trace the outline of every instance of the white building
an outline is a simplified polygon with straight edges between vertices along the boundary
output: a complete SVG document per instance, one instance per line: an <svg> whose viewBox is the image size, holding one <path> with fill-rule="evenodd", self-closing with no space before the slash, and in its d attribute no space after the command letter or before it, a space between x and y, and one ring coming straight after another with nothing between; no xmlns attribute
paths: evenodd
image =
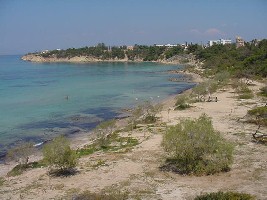
<svg viewBox="0 0 267 200"><path fill-rule="evenodd" d="M208 46L211 46L215 44L220 44L225 45L226 44L230 44L233 42L229 39L221 39L217 40L211 40L208 42Z"/></svg>
<svg viewBox="0 0 267 200"><path fill-rule="evenodd" d="M237 48L245 46L245 42L244 39L243 39L239 36L237 36L236 39L236 46Z"/></svg>
<svg viewBox="0 0 267 200"><path fill-rule="evenodd" d="M168 47L169 48L179 46L176 44L155 44L155 46L160 47Z"/></svg>

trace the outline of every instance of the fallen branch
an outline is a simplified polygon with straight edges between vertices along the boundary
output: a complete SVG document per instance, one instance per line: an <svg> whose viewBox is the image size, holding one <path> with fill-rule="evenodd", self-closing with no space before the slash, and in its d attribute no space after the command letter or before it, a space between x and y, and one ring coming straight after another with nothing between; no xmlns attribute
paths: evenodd
<svg viewBox="0 0 267 200"><path fill-rule="evenodd" d="M267 134L261 134L259 131L260 127L261 129L261 124L258 124L258 128L256 129L255 133L252 134L253 138L258 142L263 143L267 143Z"/></svg>

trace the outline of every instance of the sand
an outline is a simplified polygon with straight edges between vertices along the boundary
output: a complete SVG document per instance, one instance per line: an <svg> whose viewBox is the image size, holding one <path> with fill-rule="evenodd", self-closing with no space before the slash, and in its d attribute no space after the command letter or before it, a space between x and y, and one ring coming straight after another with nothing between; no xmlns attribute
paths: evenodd
<svg viewBox="0 0 267 200"><path fill-rule="evenodd" d="M249 123L244 123L244 117L248 110L257 105L264 105L263 99L256 96L252 99L246 100L238 100L235 96L234 92L229 86L223 90L217 92L212 96L217 96L219 102L201 102L192 104L191 108L181 111L174 110L175 97L174 96L164 101L163 110L157 116L161 119L156 125L148 127L141 127L133 131L127 132L122 132L121 135L134 137L139 140L139 144L130 150L119 152L98 152L91 155L80 158L78 168L78 174L68 177L50 177L47 173L47 168L40 168L30 170L17 177L4 177L5 181L0 188L0 199L71 199L73 195L86 190L93 192L97 192L104 190L129 191L133 200L139 197L142 199L192 199L197 195L208 192L225 191L233 191L249 193L256 196L259 199L266 199L267 195L267 146L255 143L252 140L251 134L256 130L257 126ZM161 146L162 137L164 133L164 123L171 125L175 124L184 118L196 118L203 113L205 113L212 118L214 127L228 140L230 140L235 144L234 161L229 172L206 176L199 177L191 176L184 176L170 172L166 172L160 171L159 167L164 163L164 152ZM263 85L262 83L257 83L249 88L256 94ZM80 145L87 142L85 136L82 140L74 145ZM1 166L2 177L7 170ZM266 128L262 128L260 132L267 133ZM97 166L100 160L103 164ZM5 167L10 169L11 165Z"/></svg>

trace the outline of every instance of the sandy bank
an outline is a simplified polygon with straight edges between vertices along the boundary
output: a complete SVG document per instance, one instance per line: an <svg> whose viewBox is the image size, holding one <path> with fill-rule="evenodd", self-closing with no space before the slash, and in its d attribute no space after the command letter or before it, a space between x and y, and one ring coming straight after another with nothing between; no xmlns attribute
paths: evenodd
<svg viewBox="0 0 267 200"><path fill-rule="evenodd" d="M101 59L91 56L78 56L62 58L58 58L54 56L44 57L42 55L36 54L28 54L21 57L22 60L27 61L41 63L85 63L104 62L130 62L134 63L147 62L152 62L164 64L184 65L188 65L193 66L199 64L194 58L188 59L187 63L183 60L183 56L174 56L174 58L170 59L166 59L154 61L144 61L141 59L129 60L127 56L123 59L116 59L118 58L112 59Z"/></svg>

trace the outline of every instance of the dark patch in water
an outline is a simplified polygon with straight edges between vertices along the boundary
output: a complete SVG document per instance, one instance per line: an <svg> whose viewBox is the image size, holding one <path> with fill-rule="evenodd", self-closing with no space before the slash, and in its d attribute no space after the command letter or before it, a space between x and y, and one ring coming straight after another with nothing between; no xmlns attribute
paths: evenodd
<svg viewBox="0 0 267 200"><path fill-rule="evenodd" d="M22 125L21 125L16 128L24 130L39 129L48 129L61 128L65 128L78 127L83 129L87 129L91 130L93 128L100 122L104 120L108 120L114 118L118 115L118 113L107 107L103 107L99 108L93 108L85 110L81 113L93 115L91 116L78 115L74 115L70 117L61 118L60 120L54 120L56 119L29 123Z"/></svg>
<svg viewBox="0 0 267 200"><path fill-rule="evenodd" d="M60 128L66 128L71 124L63 121L55 121L45 120L47 121L42 121L29 123L19 126L18 128L25 130L32 129L36 129L53 128L57 127Z"/></svg>
<svg viewBox="0 0 267 200"><path fill-rule="evenodd" d="M102 100L106 100L117 97L119 94L107 94L105 95L98 95L96 98L99 100L104 99Z"/></svg>
<svg viewBox="0 0 267 200"><path fill-rule="evenodd" d="M48 81L33 81L31 82L35 85L33 85L34 87L37 83L38 86L47 86L52 83L59 82L55 80L50 80Z"/></svg>
<svg viewBox="0 0 267 200"><path fill-rule="evenodd" d="M95 116L104 120L107 120L115 118L118 114L118 112L114 111L115 110L108 107L101 107L99 108L91 108L83 111L83 113L95 115Z"/></svg>
<svg viewBox="0 0 267 200"><path fill-rule="evenodd" d="M68 117L63 117L59 120L54 120L56 119L29 123L17 127L15 127L24 131L33 131L44 132L44 135L31 136L23 135L23 134L19 136L20 138L12 143L6 145L0 144L0 163L4 162L5 157L8 149L12 148L16 144L23 142L33 142L34 144L42 144L48 141L57 135L62 134L66 136L77 134L81 131L86 131L91 130L97 126L101 121L109 120L118 117L119 113L108 107L102 107L98 108L93 108L85 110L80 114L75 115ZM88 114L93 116L87 116L83 114ZM41 145L37 147L41 149Z"/></svg>

